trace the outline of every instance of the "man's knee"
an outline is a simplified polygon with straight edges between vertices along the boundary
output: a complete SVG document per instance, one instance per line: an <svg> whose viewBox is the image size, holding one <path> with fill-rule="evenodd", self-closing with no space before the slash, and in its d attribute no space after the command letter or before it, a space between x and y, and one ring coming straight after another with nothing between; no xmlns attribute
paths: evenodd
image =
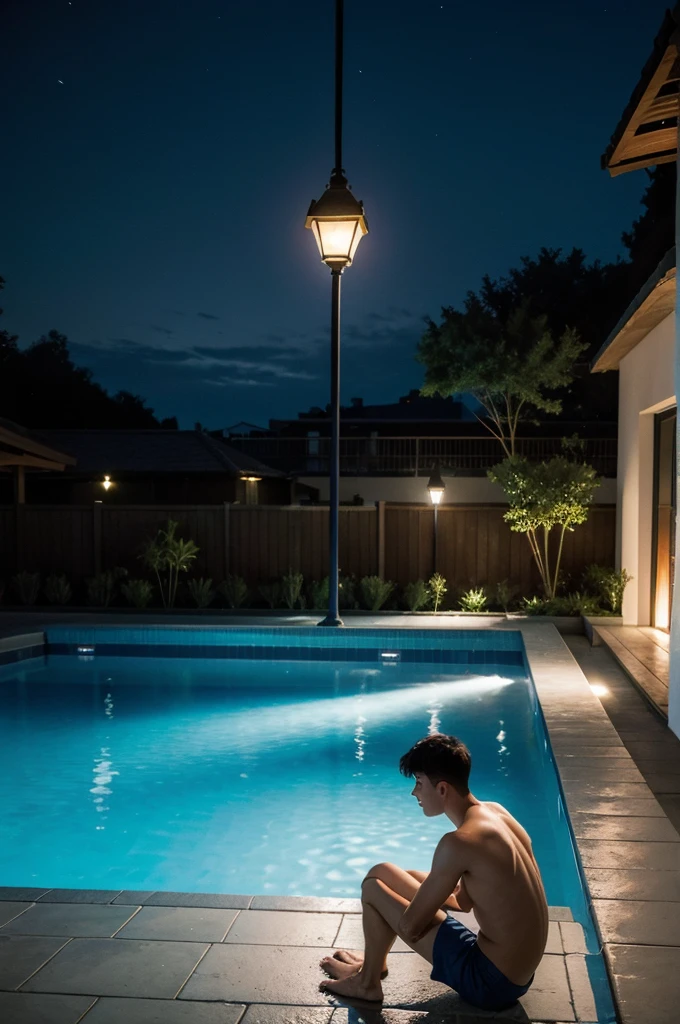
<svg viewBox="0 0 680 1024"><path fill-rule="evenodd" d="M370 878L379 878L383 880L393 872L395 866L389 862L380 862L369 869L365 876L364 881Z"/></svg>

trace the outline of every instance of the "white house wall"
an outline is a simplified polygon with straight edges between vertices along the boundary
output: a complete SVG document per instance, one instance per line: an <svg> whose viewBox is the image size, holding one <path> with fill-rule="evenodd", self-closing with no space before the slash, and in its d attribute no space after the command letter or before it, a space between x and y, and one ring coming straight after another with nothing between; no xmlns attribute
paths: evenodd
<svg viewBox="0 0 680 1024"><path fill-rule="evenodd" d="M649 625L651 620L654 440L654 414L675 405L674 383L675 315L670 313L620 362L618 463L617 482L617 559L619 568L625 568L634 578L625 591L623 606L624 624Z"/></svg>
<svg viewBox="0 0 680 1024"><path fill-rule="evenodd" d="M340 501L352 501L355 494L360 494L366 504L372 504L377 501L416 503L430 503L427 488L428 477L372 477L368 476L346 477L340 478ZM505 497L501 488L485 477L444 476L445 487L444 503L469 504L505 503ZM597 504L614 504L616 500L616 480L604 479L594 499ZM327 477L310 476L299 478L300 482L318 488L320 500L329 500L329 482Z"/></svg>

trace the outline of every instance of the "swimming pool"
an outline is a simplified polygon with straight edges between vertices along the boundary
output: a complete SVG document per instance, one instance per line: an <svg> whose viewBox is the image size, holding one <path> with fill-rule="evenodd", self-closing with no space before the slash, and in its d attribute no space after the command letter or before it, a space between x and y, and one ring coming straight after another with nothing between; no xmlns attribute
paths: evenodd
<svg viewBox="0 0 680 1024"><path fill-rule="evenodd" d="M407 867L428 870L434 846L447 825L444 819L425 819L398 770L399 758L419 737L435 730L462 736L473 754L472 790L479 798L503 802L531 833L551 905L570 906L576 919L586 923L587 912L567 820L533 689L523 665L519 633L500 634L501 640L471 630L437 636L366 630L324 634L320 649L318 631L275 632L233 631L224 642L224 631L148 630L140 647L134 630L50 630L48 655L0 668L0 800L3 840L0 849L0 877L4 885L354 896L368 866L389 858Z"/></svg>

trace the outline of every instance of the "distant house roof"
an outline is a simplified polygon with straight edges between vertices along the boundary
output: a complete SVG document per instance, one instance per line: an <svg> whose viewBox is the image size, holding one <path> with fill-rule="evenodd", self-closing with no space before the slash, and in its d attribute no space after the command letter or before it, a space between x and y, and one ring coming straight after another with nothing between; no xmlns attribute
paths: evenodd
<svg viewBox="0 0 680 1024"><path fill-rule="evenodd" d="M20 425L8 420L0 419L0 470L20 466L31 469L46 469L60 471L75 464L75 459L65 453L46 444L39 436Z"/></svg>
<svg viewBox="0 0 680 1024"><path fill-rule="evenodd" d="M652 330L670 313L674 311L676 302L676 256L675 249L671 249L666 255L625 312L595 357L591 365L591 371L596 372L617 369L621 360Z"/></svg>
<svg viewBox="0 0 680 1024"><path fill-rule="evenodd" d="M351 399L351 405L341 407L341 418L343 423L402 422L412 423L465 421L475 419L474 415L465 403L452 397L428 397L421 395L417 389L413 389L410 393L393 403L365 405L361 398ZM330 413L321 409L313 409L308 412L299 414L296 420L270 420L270 429L275 430L293 423L328 422Z"/></svg>
<svg viewBox="0 0 680 1024"><path fill-rule="evenodd" d="M247 473L265 477L285 477L285 473L278 471L200 431L181 431L158 429L136 430L50 430L40 430L40 436L46 444L56 445L72 454L77 460L77 473L160 474L226 474L235 478Z"/></svg>
<svg viewBox="0 0 680 1024"><path fill-rule="evenodd" d="M601 166L613 176L636 169L677 160L678 95L680 83L680 3L672 11L666 11L663 23L655 40L652 53L647 61L606 151L601 158Z"/></svg>

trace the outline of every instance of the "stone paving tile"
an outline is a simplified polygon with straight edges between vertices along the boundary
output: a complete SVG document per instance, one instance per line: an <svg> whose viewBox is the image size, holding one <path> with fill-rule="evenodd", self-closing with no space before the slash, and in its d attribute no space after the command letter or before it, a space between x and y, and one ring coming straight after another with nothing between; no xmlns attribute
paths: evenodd
<svg viewBox="0 0 680 1024"><path fill-rule="evenodd" d="M680 740L676 739L675 743L657 741L649 742L630 741L626 745L633 758L643 758L659 760L663 762L667 761L677 763L680 756Z"/></svg>
<svg viewBox="0 0 680 1024"><path fill-rule="evenodd" d="M588 971L585 956L575 953L571 953L565 957L569 984L577 1019L581 1021L597 1021L597 1009Z"/></svg>
<svg viewBox="0 0 680 1024"><path fill-rule="evenodd" d="M576 922L561 922L559 926L562 942L563 951L567 954L587 954L587 948L584 930L581 924Z"/></svg>
<svg viewBox="0 0 680 1024"><path fill-rule="evenodd" d="M627 945L612 944L605 948L614 987L625 1024L673 1024L678 1018L678 978L680 974L680 948L674 947Z"/></svg>
<svg viewBox="0 0 680 1024"><path fill-rule="evenodd" d="M230 929L224 941L228 943L292 946L328 947L336 944L336 936L342 919L336 914L325 914L282 911L266 911L251 910L240 912L238 918Z"/></svg>
<svg viewBox="0 0 680 1024"><path fill-rule="evenodd" d="M665 816L661 818L647 817L618 817L610 815L600 815L586 814L578 812L570 815L575 837L581 839L619 840L662 842L680 842L680 836Z"/></svg>
<svg viewBox="0 0 680 1024"><path fill-rule="evenodd" d="M104 890L52 889L39 899L41 903L96 904L109 904L120 894L121 890Z"/></svg>
<svg viewBox="0 0 680 1024"><path fill-rule="evenodd" d="M559 765L559 773L563 781L575 781L584 780L594 785L613 783L644 783L644 778L638 769L633 765L627 768L602 768L594 769L587 767Z"/></svg>
<svg viewBox="0 0 680 1024"><path fill-rule="evenodd" d="M680 794L659 794L659 803L675 828L680 834Z"/></svg>
<svg viewBox="0 0 680 1024"><path fill-rule="evenodd" d="M45 888L2 887L0 890L0 901L33 902L49 891Z"/></svg>
<svg viewBox="0 0 680 1024"><path fill-rule="evenodd" d="M572 752L572 745L567 743L562 750L559 744L555 753L558 763L569 763L577 761L580 765L584 762L595 767L618 767L622 765L630 765L632 760L624 747L611 745L602 747L590 746L586 752Z"/></svg>
<svg viewBox="0 0 680 1024"><path fill-rule="evenodd" d="M130 939L167 940L178 940L209 943L222 941L239 913L237 910L226 910L145 906L117 933L116 938Z"/></svg>
<svg viewBox="0 0 680 1024"><path fill-rule="evenodd" d="M86 938L77 938L72 941L22 987L22 991L170 999L174 998L208 948L207 944L195 943Z"/></svg>
<svg viewBox="0 0 680 1024"><path fill-rule="evenodd" d="M646 779L647 783L651 790L656 794L674 794L678 792L679 788L677 775L661 773L646 773Z"/></svg>
<svg viewBox="0 0 680 1024"><path fill-rule="evenodd" d="M574 1020L574 1016L566 970L565 957L545 955L537 969L534 983L527 993L519 1000L531 1020L552 1020L569 1021Z"/></svg>
<svg viewBox="0 0 680 1024"><path fill-rule="evenodd" d="M608 841L580 839L578 845L583 865L588 867L623 868L637 868L649 870L680 870L680 844L665 842L644 842Z"/></svg>
<svg viewBox="0 0 680 1024"><path fill-rule="evenodd" d="M521 1008L495 1015L469 1007L466 1013L444 1014L419 1010L388 1009L381 1012L365 1012L359 1015L357 1011L349 1011L345 1008L336 1008L330 1024L478 1024L491 1021L512 1021L518 1024L529 1024L529 1019Z"/></svg>
<svg viewBox="0 0 680 1024"><path fill-rule="evenodd" d="M297 947L223 944L212 946L197 968L180 994L180 999L210 1000L250 1003L279 1003L297 1005L328 1005L328 1001L319 991L318 987L323 977L319 966L320 950Z"/></svg>
<svg viewBox="0 0 680 1024"><path fill-rule="evenodd" d="M0 989L7 990L16 989L44 964L70 940L66 937L7 936L0 938Z"/></svg>
<svg viewBox="0 0 680 1024"><path fill-rule="evenodd" d="M233 1005L210 1003L179 1002L175 1000L131 999L105 997L99 999L84 1019L83 1024L241 1024L243 1014L246 1008L242 1005Z"/></svg>
<svg viewBox="0 0 680 1024"><path fill-rule="evenodd" d="M143 905L150 906L183 907L192 907L212 909L248 909L253 897L246 895L190 893L157 892L143 901Z"/></svg>
<svg viewBox="0 0 680 1024"><path fill-rule="evenodd" d="M574 812L586 815L608 815L621 818L634 817L643 817L662 818L666 816L665 811L660 802L655 798L622 800L616 798L599 800L579 794L578 796L570 796L569 801L570 814L573 819Z"/></svg>
<svg viewBox="0 0 680 1024"><path fill-rule="evenodd" d="M134 907L115 907L106 905L54 904L34 904L21 915L0 929L0 935L15 934L50 935L76 937L111 937L136 912Z"/></svg>
<svg viewBox="0 0 680 1024"><path fill-rule="evenodd" d="M120 904L141 906L156 894L156 890L147 891L123 890L112 902L115 904Z"/></svg>
<svg viewBox="0 0 680 1024"><path fill-rule="evenodd" d="M27 911L33 904L29 902L4 902L0 904L0 927L4 926Z"/></svg>
<svg viewBox="0 0 680 1024"><path fill-rule="evenodd" d="M592 899L637 900L680 903L680 870L613 869L585 867L585 873Z"/></svg>
<svg viewBox="0 0 680 1024"><path fill-rule="evenodd" d="M278 1005L257 1004L249 1006L240 1024L329 1024L334 1011L330 1008L297 1007Z"/></svg>
<svg viewBox="0 0 680 1024"><path fill-rule="evenodd" d="M0 1019L3 1024L77 1024L95 1000L91 997L85 997L69 995L35 995L0 992Z"/></svg>
<svg viewBox="0 0 680 1024"><path fill-rule="evenodd" d="M627 900L594 900L593 905L602 937L605 942L637 945L680 946L680 903Z"/></svg>
<svg viewBox="0 0 680 1024"><path fill-rule="evenodd" d="M680 759L672 759L664 760L656 758L636 758L635 762L640 771L646 776L647 773L658 774L667 774L680 776Z"/></svg>
<svg viewBox="0 0 680 1024"><path fill-rule="evenodd" d="M598 798L635 799L641 798L646 799L653 795L651 790L647 783L623 783L609 782L596 784L584 778L579 780L562 780L565 793L568 801L575 795L590 796L594 799Z"/></svg>
<svg viewBox="0 0 680 1024"><path fill-rule="evenodd" d="M349 898L317 897L259 896L255 896L250 906L251 910L280 910L343 913L361 913L361 899Z"/></svg>
<svg viewBox="0 0 680 1024"><path fill-rule="evenodd" d="M549 920L554 921L573 921L573 914L571 908L567 907L551 906L548 908L549 914Z"/></svg>

